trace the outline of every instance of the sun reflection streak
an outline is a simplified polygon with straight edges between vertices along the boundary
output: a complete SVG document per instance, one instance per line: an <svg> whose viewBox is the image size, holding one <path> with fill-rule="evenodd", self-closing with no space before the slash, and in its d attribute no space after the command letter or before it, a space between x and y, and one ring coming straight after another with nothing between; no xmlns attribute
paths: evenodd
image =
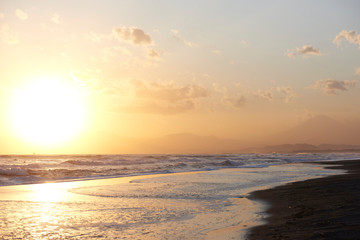
<svg viewBox="0 0 360 240"><path fill-rule="evenodd" d="M70 193L68 192L68 188L69 189L75 185L75 183L73 182L68 182L64 183L53 183L35 184L31 186L32 194L31 200L33 201L46 202L51 202L68 201L70 197Z"/></svg>

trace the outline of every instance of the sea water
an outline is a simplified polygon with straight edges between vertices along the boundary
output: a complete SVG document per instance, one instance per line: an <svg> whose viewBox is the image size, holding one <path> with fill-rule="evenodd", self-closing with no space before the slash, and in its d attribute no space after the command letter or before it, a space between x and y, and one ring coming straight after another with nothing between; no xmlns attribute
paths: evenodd
<svg viewBox="0 0 360 240"><path fill-rule="evenodd" d="M252 191L300 180L331 175L340 172L321 167L315 164L304 164L310 161L359 159L359 154L269 154L265 155L247 154L231 155L58 155L0 156L0 204L0 234L3 239L176 239L240 239L245 237L246 229L260 223L263 218L263 205L249 200L247 196Z"/></svg>
<svg viewBox="0 0 360 240"><path fill-rule="evenodd" d="M103 178L161 173L187 172L191 171L214 170L224 168L265 168L269 166L283 164L301 162L312 162L326 160L332 160L355 159L359 158L360 154L354 153L342 154L330 153L328 154L237 154L215 155L38 155L34 154L30 155L0 155L0 185L30 184L35 183L86 179Z"/></svg>

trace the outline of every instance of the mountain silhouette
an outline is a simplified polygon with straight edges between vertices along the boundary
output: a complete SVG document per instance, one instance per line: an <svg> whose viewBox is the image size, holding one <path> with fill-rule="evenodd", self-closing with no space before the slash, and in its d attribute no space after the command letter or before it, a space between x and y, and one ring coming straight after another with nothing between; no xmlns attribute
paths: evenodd
<svg viewBox="0 0 360 240"><path fill-rule="evenodd" d="M321 115L312 118L288 130L282 132L271 137L274 139L274 143L281 144L308 143L306 144L360 144L360 121L355 121L341 122L327 116Z"/></svg>

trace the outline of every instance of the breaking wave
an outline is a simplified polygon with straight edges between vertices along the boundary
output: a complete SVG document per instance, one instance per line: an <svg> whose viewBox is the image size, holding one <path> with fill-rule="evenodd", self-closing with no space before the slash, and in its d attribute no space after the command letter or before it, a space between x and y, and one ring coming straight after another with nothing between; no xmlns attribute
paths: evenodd
<svg viewBox="0 0 360 240"><path fill-rule="evenodd" d="M223 168L265 168L272 165L300 162L309 162L327 160L335 160L360 159L360 154L356 153L329 153L327 154L233 154L211 155L0 155L0 185L26 184L53 181L62 181L78 179L88 179L149 174L158 173L165 173L212 170Z"/></svg>

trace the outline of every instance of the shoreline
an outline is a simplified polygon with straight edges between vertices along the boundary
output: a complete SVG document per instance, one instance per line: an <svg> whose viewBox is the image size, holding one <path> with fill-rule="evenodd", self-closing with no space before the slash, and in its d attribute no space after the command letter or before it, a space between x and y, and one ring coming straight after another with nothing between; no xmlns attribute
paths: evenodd
<svg viewBox="0 0 360 240"><path fill-rule="evenodd" d="M264 213L268 216L265 218L266 224L250 228L246 239L251 240L276 239L359 239L360 233L360 160L346 160L341 161L316 162L316 164L325 165L330 165L325 168L346 170L347 172L342 174L296 182L269 189L252 192L249 197L251 200L264 202L268 204L268 208Z"/></svg>
<svg viewBox="0 0 360 240"><path fill-rule="evenodd" d="M0 202L1 206L0 215L4 215L8 226L0 231L2 235L11 239L15 236L30 236L37 237L36 232L43 234L44 225L48 227L45 233L60 239L65 236L79 236L83 234L89 234L88 238L97 237L100 231L102 236L118 236L120 231L122 235L134 239L167 239L170 230L175 239L239 239L244 239L249 228L258 225L261 218L257 213L262 210L262 205L245 197L251 192L292 181L297 181L308 178L310 173L314 177L328 173L322 167L309 164L295 164L276 165L266 168L226 168L214 171L172 173L81 181L6 186L0 187ZM81 229L74 229L72 225L82 223ZM53 231L55 225L61 232ZM24 220L23 215L29 216ZM25 232L23 225L27 228Z"/></svg>
<svg viewBox="0 0 360 240"><path fill-rule="evenodd" d="M35 218L42 208L52 205L60 209L55 211L58 219L67 218L66 210L61 210L65 206L72 205L76 206L89 205L95 215L101 218L103 207L114 210L108 212L113 216L117 216L123 209L127 209L134 222L141 223L147 219L153 219L150 225L146 224L148 230L144 234L160 239L166 239L165 233L170 230L178 232L177 236L210 239L245 239L248 230L261 224L262 214L258 214L263 208L263 204L246 197L253 192L266 189L293 181L300 181L308 179L310 175L317 178L332 173L316 162L315 164L297 163L275 165L265 168L227 168L211 171L198 171L131 176L115 178L95 179L82 181L60 182L4 186L0 187L0 201L3 205L3 215L32 208L30 206L35 205L33 214L27 213L31 218ZM135 230L131 224L127 225L114 220L112 224L116 227L103 230L104 234L108 232L115 233L118 226L124 226L124 232ZM85 207L82 211L70 211L80 219L86 219L88 215L82 215L81 212L87 212L89 208ZM107 218L89 228L89 230L103 225ZM21 222L22 212L17 220L10 218L6 221L13 222ZM136 217L145 213L150 214L148 218L140 219ZM157 221L159 214L169 221ZM64 228L70 234L74 234L72 228ZM16 210L8 208L9 204L16 206ZM61 222L72 222L71 218ZM12 228L17 230L18 223ZM142 240L141 230L138 236ZM138 214L130 213L137 210ZM4 230L3 234L10 234ZM52 234L58 233L48 231Z"/></svg>

